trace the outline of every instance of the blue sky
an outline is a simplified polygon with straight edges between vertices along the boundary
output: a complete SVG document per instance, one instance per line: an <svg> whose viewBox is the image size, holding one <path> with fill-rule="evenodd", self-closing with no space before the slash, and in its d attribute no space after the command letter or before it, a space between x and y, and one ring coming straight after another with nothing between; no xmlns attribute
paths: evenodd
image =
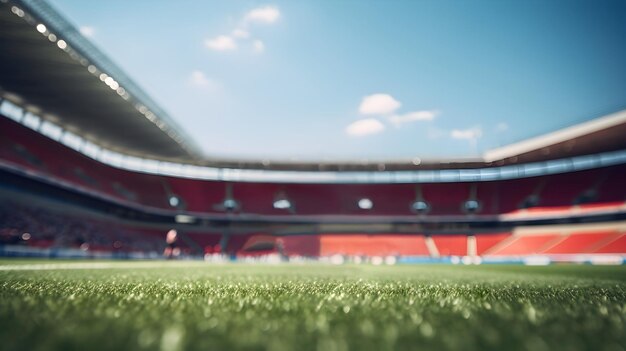
<svg viewBox="0 0 626 351"><path fill-rule="evenodd" d="M581 122L626 108L626 1L557 0L551 1L375 1L371 0L313 1L122 1L49 0L60 11L146 90L211 156L275 159L384 159L474 156L496 147Z"/></svg>

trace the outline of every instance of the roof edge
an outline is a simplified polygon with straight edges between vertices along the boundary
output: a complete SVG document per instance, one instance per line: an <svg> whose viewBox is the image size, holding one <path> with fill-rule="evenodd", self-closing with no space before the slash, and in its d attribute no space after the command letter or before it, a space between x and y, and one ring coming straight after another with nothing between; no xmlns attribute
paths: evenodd
<svg viewBox="0 0 626 351"><path fill-rule="evenodd" d="M611 114L545 134L501 147L489 150L483 153L483 158L485 162L493 162L516 156L556 144L564 142L595 132L626 123L626 110L622 110Z"/></svg>

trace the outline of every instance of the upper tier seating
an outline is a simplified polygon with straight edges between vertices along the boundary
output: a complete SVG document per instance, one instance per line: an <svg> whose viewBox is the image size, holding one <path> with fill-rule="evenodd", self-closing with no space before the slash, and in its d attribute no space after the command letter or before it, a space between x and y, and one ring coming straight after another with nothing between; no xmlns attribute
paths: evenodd
<svg viewBox="0 0 626 351"><path fill-rule="evenodd" d="M176 208L201 213L214 213L225 212L219 205L226 199L228 186L232 190L229 195L240 205L235 212L246 214L269 215L344 215L415 216L410 206L419 196L429 205L428 216L467 216L463 203L470 199L476 200L479 206L474 215L493 215L522 212L526 215L566 212L576 209L607 209L619 207L626 202L626 165L622 165L592 170L512 180L470 183L427 183L417 186L412 184L296 184L254 183L230 183L161 176L123 170L100 163L64 145L38 133L8 118L0 117L0 162L38 173L52 179L63 182L72 188L139 205L163 209L173 209L169 202L170 196L177 195L183 204ZM273 208L273 202L281 198L289 199L293 206L290 210ZM532 195L536 195L538 200L534 207L520 211L519 206ZM362 197L373 201L373 209L360 209L357 204ZM580 202L582 194L590 194L581 205L574 207L575 202Z"/></svg>

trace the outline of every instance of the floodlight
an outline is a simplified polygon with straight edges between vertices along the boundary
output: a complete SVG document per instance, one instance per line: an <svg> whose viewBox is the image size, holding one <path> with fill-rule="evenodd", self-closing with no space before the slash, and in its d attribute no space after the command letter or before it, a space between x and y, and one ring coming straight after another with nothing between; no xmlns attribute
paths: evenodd
<svg viewBox="0 0 626 351"><path fill-rule="evenodd" d="M170 206L174 207L178 207L179 206L181 202L179 198L177 196L173 195L169 197L169 202Z"/></svg>
<svg viewBox="0 0 626 351"><path fill-rule="evenodd" d="M421 213L427 212L429 210L429 206L428 203L422 200L417 200L411 204L411 209L416 212Z"/></svg>
<svg viewBox="0 0 626 351"><path fill-rule="evenodd" d="M360 209L369 210L373 208L373 202L368 198L363 198L358 201L358 206Z"/></svg>
<svg viewBox="0 0 626 351"><path fill-rule="evenodd" d="M278 199L274 201L273 206L276 209L287 209L291 208L291 203L289 200L285 199Z"/></svg>
<svg viewBox="0 0 626 351"><path fill-rule="evenodd" d="M464 203L464 207L466 211L470 212L474 212L478 210L479 208L479 202L476 200L468 200Z"/></svg>

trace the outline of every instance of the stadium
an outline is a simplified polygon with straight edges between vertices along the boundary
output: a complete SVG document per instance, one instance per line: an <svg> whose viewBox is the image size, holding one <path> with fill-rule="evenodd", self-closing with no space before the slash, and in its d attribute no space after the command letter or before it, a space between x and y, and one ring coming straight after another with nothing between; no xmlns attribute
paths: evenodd
<svg viewBox="0 0 626 351"><path fill-rule="evenodd" d="M467 349L498 350L623 350L626 344L626 104L562 128L487 150L473 157L414 157L396 160L304 160L207 157L191 135L123 70L48 2L33 0L0 0L0 287L0 333L4 350L107 349L328 350Z"/></svg>

